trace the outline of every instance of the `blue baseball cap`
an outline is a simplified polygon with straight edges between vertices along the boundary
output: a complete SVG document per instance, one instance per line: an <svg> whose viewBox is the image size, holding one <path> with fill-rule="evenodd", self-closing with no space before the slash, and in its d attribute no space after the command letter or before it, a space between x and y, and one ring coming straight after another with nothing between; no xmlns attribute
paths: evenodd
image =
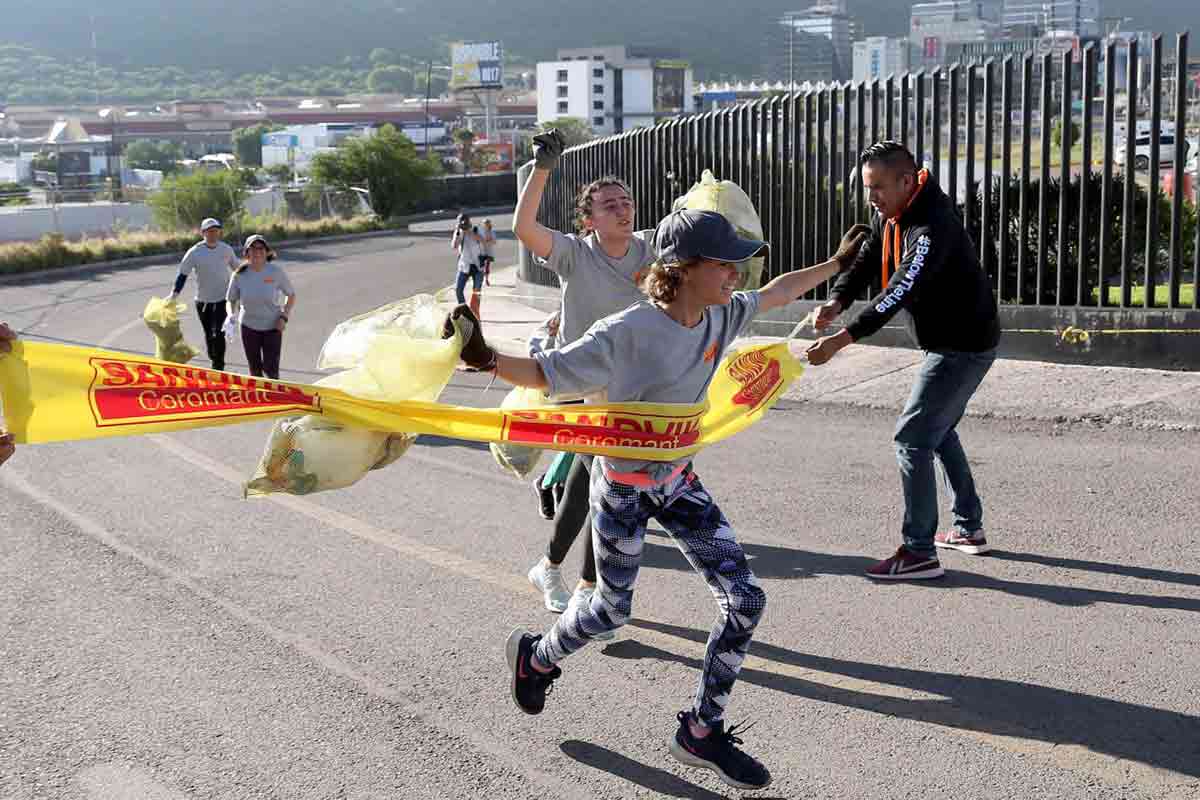
<svg viewBox="0 0 1200 800"><path fill-rule="evenodd" d="M653 245L656 257L664 264L677 263L697 258L701 258L730 263L746 261L769 247L764 241L741 238L731 223L722 215L714 211L682 209L670 214L661 221L654 234Z"/></svg>

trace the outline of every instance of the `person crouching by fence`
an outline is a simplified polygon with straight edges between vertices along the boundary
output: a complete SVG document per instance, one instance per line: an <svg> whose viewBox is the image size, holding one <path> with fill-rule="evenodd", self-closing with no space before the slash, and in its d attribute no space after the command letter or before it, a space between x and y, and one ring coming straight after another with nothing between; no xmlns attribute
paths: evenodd
<svg viewBox="0 0 1200 800"><path fill-rule="evenodd" d="M256 234L247 238L243 249L244 263L230 279L226 296L230 315L237 315L248 365L252 376L278 379L283 334L296 301L296 293L286 273L274 263L275 254L264 237ZM280 294L287 299L282 307L279 303Z"/></svg>

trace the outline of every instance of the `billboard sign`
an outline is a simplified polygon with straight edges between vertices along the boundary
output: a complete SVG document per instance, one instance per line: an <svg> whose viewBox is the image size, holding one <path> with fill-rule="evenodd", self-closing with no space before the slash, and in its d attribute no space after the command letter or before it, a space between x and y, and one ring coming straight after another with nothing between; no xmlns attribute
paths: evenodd
<svg viewBox="0 0 1200 800"><path fill-rule="evenodd" d="M451 60L452 74L450 84L451 90L498 88L502 88L502 45L498 40L489 42L459 42L451 44Z"/></svg>
<svg viewBox="0 0 1200 800"><path fill-rule="evenodd" d="M261 143L263 146L286 147L296 147L300 144L298 135L274 132L276 133L265 133L261 135Z"/></svg>
<svg viewBox="0 0 1200 800"><path fill-rule="evenodd" d="M655 113L682 113L685 109L685 74L690 65L686 62L678 61L666 61L660 60L655 63L653 73L654 109Z"/></svg>

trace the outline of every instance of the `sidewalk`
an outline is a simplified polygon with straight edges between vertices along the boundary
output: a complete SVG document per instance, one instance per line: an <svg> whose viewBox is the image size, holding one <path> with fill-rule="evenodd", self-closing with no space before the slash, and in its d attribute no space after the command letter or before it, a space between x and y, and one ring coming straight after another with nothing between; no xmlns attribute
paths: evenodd
<svg viewBox="0 0 1200 800"><path fill-rule="evenodd" d="M1146 429L1200 431L1200 374L1124 367L1083 366L1008 359L998 360L967 410L974 417L1125 426ZM785 401L899 411L905 404L921 354L909 349L856 345L842 351L829 365L809 368L783 397ZM485 289L482 308L486 335L503 351L522 354L529 335L545 318L546 312L526 304L514 291L515 267L493 270L492 286ZM808 339L797 338L792 345L793 353L802 355L813 334L807 330ZM764 342L778 340L756 336L745 341Z"/></svg>

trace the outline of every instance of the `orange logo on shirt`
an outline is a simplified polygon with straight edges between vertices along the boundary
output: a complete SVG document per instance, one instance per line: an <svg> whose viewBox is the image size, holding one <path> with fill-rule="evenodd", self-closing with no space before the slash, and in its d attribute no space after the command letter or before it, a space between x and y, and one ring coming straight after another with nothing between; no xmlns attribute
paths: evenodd
<svg viewBox="0 0 1200 800"><path fill-rule="evenodd" d="M704 362L713 362L716 358L718 350L718 345L715 341L706 351L704 354Z"/></svg>
<svg viewBox="0 0 1200 800"><path fill-rule="evenodd" d="M274 282L274 279L270 277L266 278L265 277L263 283L269 284Z"/></svg>

